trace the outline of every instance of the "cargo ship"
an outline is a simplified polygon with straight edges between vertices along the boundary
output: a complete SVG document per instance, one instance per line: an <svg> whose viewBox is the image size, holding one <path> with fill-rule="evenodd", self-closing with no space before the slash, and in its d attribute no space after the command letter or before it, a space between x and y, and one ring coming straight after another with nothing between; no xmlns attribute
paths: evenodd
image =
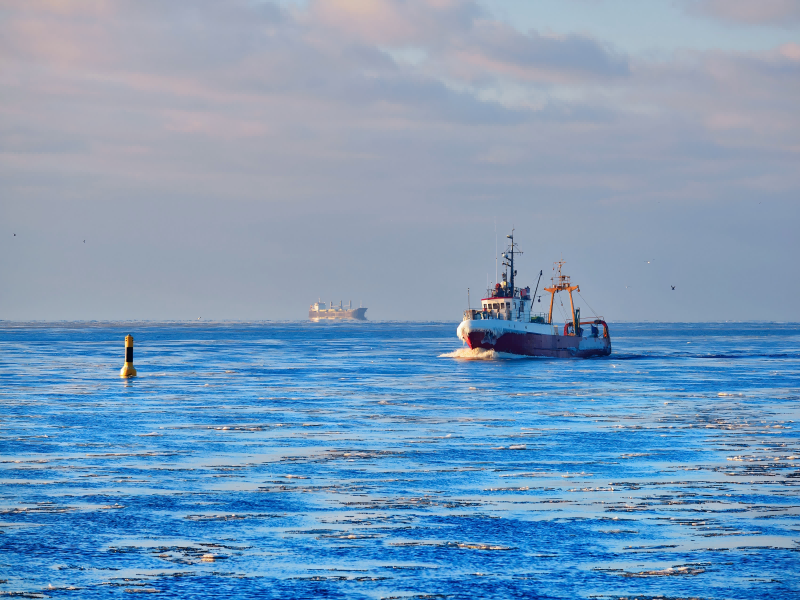
<svg viewBox="0 0 800 600"><path fill-rule="evenodd" d="M579 286L572 284L570 277L561 273L565 263L562 259L555 263L551 286L543 289L550 294L549 312L536 314L532 311L542 274L541 270L534 295L530 295L530 287L522 288L515 287L515 256L519 254L513 232L506 237L510 240L508 250L502 254L504 270L502 281L487 290L486 297L481 299L481 308L465 310L463 319L457 330L458 337L472 349L494 350L499 353L514 355L556 358L586 358L611 355L611 341L608 326L601 316L581 322L580 309L575 307L572 294L581 292ZM570 314L565 320L563 327L553 322L553 311L556 293L568 292Z"/></svg>
<svg viewBox="0 0 800 600"><path fill-rule="evenodd" d="M344 308L340 300L340 307L335 307L332 302L328 305L320 301L311 305L309 311L309 319L315 320L324 319L348 319L367 320L365 315L367 308L361 307L352 309L352 301L350 301L348 308Z"/></svg>

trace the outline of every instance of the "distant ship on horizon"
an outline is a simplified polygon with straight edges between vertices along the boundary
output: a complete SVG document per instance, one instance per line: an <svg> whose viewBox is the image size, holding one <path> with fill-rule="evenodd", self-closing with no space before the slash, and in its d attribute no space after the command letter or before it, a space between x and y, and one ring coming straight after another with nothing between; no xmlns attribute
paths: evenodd
<svg viewBox="0 0 800 600"><path fill-rule="evenodd" d="M365 315L367 308L363 307L352 309L352 300L346 310L343 306L343 301L340 301L340 307L334 307L332 301L328 306L319 299L317 303L310 305L309 314L309 319L313 320L328 319L346 319L367 320Z"/></svg>

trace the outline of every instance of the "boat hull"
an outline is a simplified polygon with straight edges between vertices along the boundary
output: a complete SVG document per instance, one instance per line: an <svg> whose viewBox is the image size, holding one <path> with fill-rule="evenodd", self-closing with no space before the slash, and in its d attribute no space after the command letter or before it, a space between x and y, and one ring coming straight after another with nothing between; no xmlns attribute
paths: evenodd
<svg viewBox="0 0 800 600"><path fill-rule="evenodd" d="M524 325L503 327L503 321L463 321L458 330L458 336L472 349L479 348L514 355L554 358L587 358L611 355L611 336L585 337L570 335L562 335L541 330L552 329L548 326L537 327L540 331L525 331Z"/></svg>
<svg viewBox="0 0 800 600"><path fill-rule="evenodd" d="M311 310L309 312L309 319L315 320L328 319L347 319L366 320L366 314L367 308L360 307L355 309L335 310L321 310L317 311Z"/></svg>

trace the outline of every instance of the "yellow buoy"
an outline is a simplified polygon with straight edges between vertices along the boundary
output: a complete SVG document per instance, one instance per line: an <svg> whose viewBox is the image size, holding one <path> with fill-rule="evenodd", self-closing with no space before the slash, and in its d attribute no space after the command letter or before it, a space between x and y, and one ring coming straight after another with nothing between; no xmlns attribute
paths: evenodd
<svg viewBox="0 0 800 600"><path fill-rule="evenodd" d="M125 339L125 363L120 372L120 377L126 378L129 377L135 377L137 374L136 370L133 365L133 343L134 339L131 335L127 335Z"/></svg>

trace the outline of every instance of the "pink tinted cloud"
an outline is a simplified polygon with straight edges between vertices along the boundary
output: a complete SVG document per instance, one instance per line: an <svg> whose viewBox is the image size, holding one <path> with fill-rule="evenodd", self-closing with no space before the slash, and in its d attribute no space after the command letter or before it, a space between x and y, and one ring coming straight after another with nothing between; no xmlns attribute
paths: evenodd
<svg viewBox="0 0 800 600"><path fill-rule="evenodd" d="M800 119L786 101L798 92L793 69L800 60L800 45L787 43L766 56L738 55L696 55L688 60L656 65L615 53L608 45L581 34L552 35L521 31L480 14L473 4L446 0L375 0L324 0L278 20L271 16L255 18L248 3L231 3L223 16L214 3L199 4L196 22L177 9L164 12L157 3L125 4L113 15L88 11L71 16L26 4L4 22L5 60L15 57L16 93L38 99L58 96L58 112L104 105L110 114L123 110L150 125L153 134L193 134L219 139L268 137L282 127L328 129L331 123L349 123L381 131L427 123L481 124L531 120L595 124L637 111L669 116L717 131L739 131L774 136L777 146L800 130ZM388 43L399 45L418 44L428 50L428 59L421 66L393 64L379 49ZM4 111L31 112L29 122L45 125L26 103L7 101ZM32 71L24 64L32 57L48 68ZM125 120L117 120L121 138L129 134ZM448 86L454 81L468 84L456 94ZM511 82L513 99L502 95L505 82ZM357 46L357 53L341 50Z"/></svg>
<svg viewBox="0 0 800 600"><path fill-rule="evenodd" d="M372 44L380 46L435 45L447 37L448 32L470 27L471 20L482 12L474 2L451 0L312 0L308 8L307 17L310 23L340 32L351 42Z"/></svg>
<svg viewBox="0 0 800 600"><path fill-rule="evenodd" d="M800 44L792 43L787 43L782 45L778 48L778 52L780 56L791 61L800 62Z"/></svg>
<svg viewBox="0 0 800 600"><path fill-rule="evenodd" d="M627 57L614 51L611 47L583 34L555 35L521 31L508 24L490 18L477 3L469 1L437 0L377 0L370 2L359 0L313 0L301 18L311 33L308 39L330 45L334 38L339 45L362 44L380 48L416 48L424 53L423 69L434 76L470 82L488 78L496 78L534 82L564 82L627 75L629 70Z"/></svg>
<svg viewBox="0 0 800 600"><path fill-rule="evenodd" d="M108 62L110 52L114 46L114 39L102 25L102 19L82 13L79 18L75 15L62 12L53 12L43 8L36 12L30 5L21 10L7 13L2 44L4 51L18 59L24 59L56 65L80 64L84 65Z"/></svg>
<svg viewBox="0 0 800 600"><path fill-rule="evenodd" d="M800 1L796 0L688 0L687 7L690 12L732 22L758 25L775 24L780 25L800 22Z"/></svg>

